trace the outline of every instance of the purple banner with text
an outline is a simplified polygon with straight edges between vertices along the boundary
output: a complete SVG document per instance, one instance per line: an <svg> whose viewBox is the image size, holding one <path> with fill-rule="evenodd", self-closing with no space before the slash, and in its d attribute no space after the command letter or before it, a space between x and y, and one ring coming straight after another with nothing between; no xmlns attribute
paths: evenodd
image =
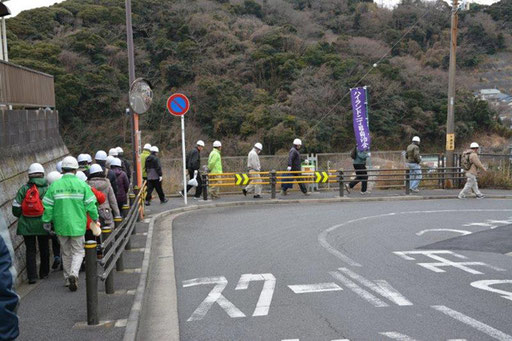
<svg viewBox="0 0 512 341"><path fill-rule="evenodd" d="M351 91L351 99L353 111L353 122L354 132L357 144L357 149L360 151L366 151L370 149L371 139L369 129L367 114L366 92L366 88L352 88Z"/></svg>

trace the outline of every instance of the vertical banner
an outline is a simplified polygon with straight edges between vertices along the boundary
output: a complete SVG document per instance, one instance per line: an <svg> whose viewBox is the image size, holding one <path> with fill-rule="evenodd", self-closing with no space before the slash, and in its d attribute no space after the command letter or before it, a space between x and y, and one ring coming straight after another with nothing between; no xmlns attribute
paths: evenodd
<svg viewBox="0 0 512 341"><path fill-rule="evenodd" d="M354 132L357 144L357 149L360 151L367 151L370 149L371 139L369 129L367 114L366 89L361 87L351 89L351 99L353 111L353 122Z"/></svg>

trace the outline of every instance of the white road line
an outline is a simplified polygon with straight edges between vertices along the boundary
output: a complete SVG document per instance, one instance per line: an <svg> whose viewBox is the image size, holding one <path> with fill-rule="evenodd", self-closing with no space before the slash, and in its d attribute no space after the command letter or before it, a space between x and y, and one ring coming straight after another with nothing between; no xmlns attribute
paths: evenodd
<svg viewBox="0 0 512 341"><path fill-rule="evenodd" d="M488 291L500 294L504 298L512 301L512 292L494 288L491 287L491 285L502 284L512 284L512 280L482 280L480 281L472 282L471 285L472 286L479 289Z"/></svg>
<svg viewBox="0 0 512 341"><path fill-rule="evenodd" d="M332 271L328 273L344 285L350 289L355 293L365 300L371 304L376 307L386 307L389 305L373 295L360 287L356 284L344 276L340 272Z"/></svg>
<svg viewBox="0 0 512 341"><path fill-rule="evenodd" d="M126 327L127 323L127 319L120 319L116 321L114 326L119 328Z"/></svg>
<svg viewBox="0 0 512 341"><path fill-rule="evenodd" d="M463 235L468 235L473 233L471 232L466 230L448 229L444 229L440 228L442 229L429 229L423 230L415 234L418 236L421 236L427 232L450 232L459 233Z"/></svg>
<svg viewBox="0 0 512 341"><path fill-rule="evenodd" d="M346 268L339 268L339 270L353 279L384 297L388 299L392 302L400 306L409 306L413 304L403 296L386 281L384 280L376 281L378 284L373 283L362 276Z"/></svg>
<svg viewBox="0 0 512 341"><path fill-rule="evenodd" d="M464 209L462 210L436 210L414 211L396 212L371 216L363 217L355 219L330 227L323 231L318 235L318 241L320 245L324 248L330 253L339 259L351 266L361 267L362 265L353 260L339 251L328 243L327 238L328 234L344 226L354 223L366 220L373 219L388 217L398 215L424 214L433 213L461 213L466 212L470 213L481 212L511 212L511 209Z"/></svg>
<svg viewBox="0 0 512 341"><path fill-rule="evenodd" d="M492 228L493 226L496 227L492 224L486 223L470 223L462 225L466 227L476 226L483 227L487 227Z"/></svg>
<svg viewBox="0 0 512 341"><path fill-rule="evenodd" d="M248 289L249 283L251 281L264 281L263 288L257 303L256 307L252 316L264 316L268 315L276 283L276 279L274 275L269 273L264 274L246 274L242 275L235 290L243 290Z"/></svg>
<svg viewBox="0 0 512 341"><path fill-rule="evenodd" d="M288 286L293 292L297 294L310 293L326 292L333 291L339 291L343 290L340 286L335 283L331 282L329 283L322 283L306 285L288 285Z"/></svg>
<svg viewBox="0 0 512 341"><path fill-rule="evenodd" d="M442 305L436 305L431 307L432 308L465 324L495 339L502 341L512 341L512 336L504 333L484 323L463 314L459 312Z"/></svg>
<svg viewBox="0 0 512 341"><path fill-rule="evenodd" d="M200 285L208 285L215 284L215 287L210 292L203 302L199 305L187 321L195 321L203 319L214 303L216 303L225 310L226 313L232 318L238 318L245 317L245 314L238 309L235 305L228 300L222 295L222 291L224 290L228 283L227 279L222 276L218 277L213 277L199 278L183 281L183 287L188 287Z"/></svg>
<svg viewBox="0 0 512 341"><path fill-rule="evenodd" d="M380 334L389 338L392 339L400 341L416 341L416 340L404 334L403 334L396 332L382 332L378 334Z"/></svg>

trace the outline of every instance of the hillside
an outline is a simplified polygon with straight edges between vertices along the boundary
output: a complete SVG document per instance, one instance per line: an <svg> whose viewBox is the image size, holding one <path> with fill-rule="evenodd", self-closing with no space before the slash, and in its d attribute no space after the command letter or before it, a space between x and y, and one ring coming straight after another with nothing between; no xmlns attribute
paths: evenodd
<svg viewBox="0 0 512 341"><path fill-rule="evenodd" d="M380 8L370 1L340 0L133 0L137 76L149 79L154 87L155 99L151 110L142 117L141 126L148 141L172 152L179 144L179 121L165 113L165 99L175 90L189 94L193 106L187 117L188 143L200 137L209 140L222 139L227 154L243 154L256 139L264 144L264 153L271 154L287 149L294 136L303 136L307 152L331 152L348 150L353 143L350 100L346 95L350 87L365 85L370 87L370 123L375 149L395 149L415 134L421 135L428 149L439 150L444 147L444 126L446 118L447 69L449 54L449 9L446 4L406 0L394 10ZM127 143L130 139L129 121L124 114L128 87L124 0L69 0L51 7L23 12L8 21L10 61L56 75L57 107L61 114L61 128L65 141L73 153ZM480 63L496 53L508 51L512 29L508 18L512 0L505 0L491 7L477 6L460 16L458 61L459 73L456 112L458 141L486 132L504 132L486 103L475 100L470 91L475 82L470 75L478 71Z"/></svg>

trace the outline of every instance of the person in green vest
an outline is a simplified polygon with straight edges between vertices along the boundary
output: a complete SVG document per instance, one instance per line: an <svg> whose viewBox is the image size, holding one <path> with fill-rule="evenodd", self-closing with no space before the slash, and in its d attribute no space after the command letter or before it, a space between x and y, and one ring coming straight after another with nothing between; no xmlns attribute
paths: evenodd
<svg viewBox="0 0 512 341"><path fill-rule="evenodd" d="M209 173L214 174L220 174L223 172L222 168L221 153L222 145L220 141L214 141L213 145L213 149L209 155L208 163L208 167ZM210 186L209 191L212 198L213 199L219 198L219 194L220 188L219 186L213 186L215 187ZM220 184L221 181L210 182L216 184Z"/></svg>
<svg viewBox="0 0 512 341"><path fill-rule="evenodd" d="M35 284L38 278L36 257L37 253L36 242L37 241L40 255L39 278L42 279L47 278L50 270L49 263L49 233L43 229L42 217L44 208L42 202L48 188L47 180L45 178L45 172L43 166L38 163L32 163L28 170L28 182L19 189L15 199L12 204L12 212L14 216L18 217L17 234L23 236L26 249L26 267L29 284Z"/></svg>
<svg viewBox="0 0 512 341"><path fill-rule="evenodd" d="M144 146L143 151L141 154L140 159L141 157L142 174L143 180L147 180L146 164L146 160L149 155L151 154L150 150L152 146L148 143L147 142Z"/></svg>

